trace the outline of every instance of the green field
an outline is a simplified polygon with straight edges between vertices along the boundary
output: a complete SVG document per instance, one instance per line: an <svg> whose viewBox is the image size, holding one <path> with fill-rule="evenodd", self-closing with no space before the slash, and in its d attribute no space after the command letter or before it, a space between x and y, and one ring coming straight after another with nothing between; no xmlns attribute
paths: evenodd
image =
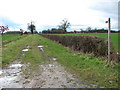
<svg viewBox="0 0 120 90"><path fill-rule="evenodd" d="M15 60L19 60L21 58L18 58L21 51L26 45L30 45L30 51L26 52L26 55L24 59L23 58L24 62L30 62L33 69L38 67L36 66L39 65L42 61L42 57L43 57L38 49L37 45L40 44L44 46L43 48L45 51L46 56L52 57L56 57L58 62L67 67L67 70L71 72L72 73L74 73L80 78L84 81L86 80L88 82L84 82L87 83L91 82L98 85L98 87L100 86L104 86L108 88L112 87L113 88L118 88L118 64L114 63L116 62L110 62L115 64L113 68L109 67L112 64L106 64L105 60L102 58L98 58L94 57L94 55L91 56L87 54L75 52L75 51L70 50L67 48L63 46L45 38L39 35L26 35L28 36L19 39L15 41L14 42L14 38L11 42L5 44L5 46L3 46L3 58L2 63L3 61L3 66L6 64L10 63L10 62ZM4 39L5 35L4 34L3 40L6 40Z"/></svg>
<svg viewBox="0 0 120 90"><path fill-rule="evenodd" d="M106 33L69 33L67 34L62 34L65 35L84 35L93 36L97 36L108 39L108 34ZM111 33L111 40L112 44L116 47L116 50L118 50L118 41L120 41L120 38L118 38L118 34L120 33Z"/></svg>
<svg viewBox="0 0 120 90"><path fill-rule="evenodd" d="M23 37L25 37L25 35L22 35L22 36L19 34L6 34L2 36L3 45L10 42L17 40Z"/></svg>

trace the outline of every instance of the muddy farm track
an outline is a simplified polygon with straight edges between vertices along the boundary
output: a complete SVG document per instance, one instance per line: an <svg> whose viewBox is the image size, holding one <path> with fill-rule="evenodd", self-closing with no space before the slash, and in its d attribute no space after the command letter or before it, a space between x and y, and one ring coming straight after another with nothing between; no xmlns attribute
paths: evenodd
<svg viewBox="0 0 120 90"><path fill-rule="evenodd" d="M0 82L1 88L33 88L89 88L90 86L83 84L82 81L76 78L75 79L75 74L72 74L66 70L64 66L63 66L57 62L57 58L53 57L51 58L45 55L45 52L42 45L38 44L38 46L37 46L40 51L41 54L42 52L42 57L43 61L42 64L33 66L31 67L31 63L23 63L22 59L24 58L26 54L25 53L30 50L29 47L31 46L27 45L26 44L26 48L23 49L21 55L19 56L20 60L19 61L17 60L8 65L5 69L4 67L3 70L0 70L0 74L1 74L0 78ZM34 67L36 67L36 69L32 70L31 68ZM94 87L96 87L96 85L91 85Z"/></svg>

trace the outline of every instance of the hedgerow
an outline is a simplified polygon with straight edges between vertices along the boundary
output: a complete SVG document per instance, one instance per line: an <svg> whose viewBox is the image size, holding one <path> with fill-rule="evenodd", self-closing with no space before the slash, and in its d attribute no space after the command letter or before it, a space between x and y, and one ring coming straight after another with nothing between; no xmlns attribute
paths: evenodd
<svg viewBox="0 0 120 90"><path fill-rule="evenodd" d="M67 47L68 47L73 50L86 53L91 53L98 57L98 56L107 57L108 53L108 41L106 39L99 37L95 36L91 36L75 35L61 35L45 34L41 34L42 36L54 41L55 41ZM115 50L113 46L112 45L111 43L111 60L117 60L118 55L117 55Z"/></svg>

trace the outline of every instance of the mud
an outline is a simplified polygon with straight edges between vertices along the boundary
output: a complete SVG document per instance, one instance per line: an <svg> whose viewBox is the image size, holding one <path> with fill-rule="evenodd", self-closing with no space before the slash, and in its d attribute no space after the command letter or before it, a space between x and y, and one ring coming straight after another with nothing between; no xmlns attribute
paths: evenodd
<svg viewBox="0 0 120 90"><path fill-rule="evenodd" d="M20 75L22 72L21 71L21 67L24 65L20 64L11 64L13 65L9 65L8 68L1 70L0 71L0 86L1 84L0 88L14 88L12 87L17 88L22 88L22 85L19 83L15 83L20 80Z"/></svg>
<svg viewBox="0 0 120 90"><path fill-rule="evenodd" d="M22 52L20 56L18 57L21 58L19 61L17 60L13 62L12 62L7 66L4 68L0 68L0 89L3 88L22 88L23 87L22 83L19 83L19 82L22 77L22 74L21 76L23 69L22 68L26 66L23 64L21 64L22 61L25 55L25 53L26 49L24 49L20 52Z"/></svg>
<svg viewBox="0 0 120 90"><path fill-rule="evenodd" d="M18 82L21 83L22 83L22 87L25 88L89 88L89 86L87 85L82 84L82 81L81 81L76 78L74 78L74 75L70 73L65 70L64 66L62 66L57 62L52 62L48 63L44 64L46 63L44 63L40 65L37 67L38 69L31 72L31 70L28 70L28 73L30 73L26 75L22 75L22 79Z"/></svg>
<svg viewBox="0 0 120 90"><path fill-rule="evenodd" d="M90 86L84 85L82 84L80 80L76 79L72 76L75 76L66 71L64 67L62 66L57 62L52 62L54 63L45 64L40 66L43 70L42 75L41 73L41 78L45 79L42 81L44 81L41 86L41 88L80 88L78 87L83 88L88 87Z"/></svg>
<svg viewBox="0 0 120 90"><path fill-rule="evenodd" d="M38 43L38 47L41 52L44 53L43 46L39 44Z"/></svg>
<svg viewBox="0 0 120 90"><path fill-rule="evenodd" d="M54 61L56 61L58 59L54 57L53 60Z"/></svg>
<svg viewBox="0 0 120 90"><path fill-rule="evenodd" d="M58 63L56 57L50 58L52 57L47 57L43 48L43 46L39 45L38 46L38 47L40 51L43 55L43 60L47 60L40 65L33 65L31 63L27 62L29 63L20 64L22 63L22 58L21 61L17 61L17 60L12 63L2 70L0 70L0 88L90 88L90 86L83 84L82 81L75 77L74 78L75 74L72 74L67 71L66 71L65 67ZM21 57L24 57L25 55L25 53L22 53ZM96 85L92 85L93 87L97 87ZM27 46L27 50L29 47L30 46ZM33 68L37 68L35 69L33 71ZM30 67L31 65L33 66L31 67Z"/></svg>

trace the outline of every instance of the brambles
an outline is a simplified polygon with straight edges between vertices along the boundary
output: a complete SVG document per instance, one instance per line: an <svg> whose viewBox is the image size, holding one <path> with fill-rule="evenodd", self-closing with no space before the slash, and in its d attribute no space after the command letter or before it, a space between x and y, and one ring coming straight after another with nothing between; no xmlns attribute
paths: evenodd
<svg viewBox="0 0 120 90"><path fill-rule="evenodd" d="M8 26L4 27L6 26L0 26L0 34L4 35L3 34L3 32L9 30Z"/></svg>

